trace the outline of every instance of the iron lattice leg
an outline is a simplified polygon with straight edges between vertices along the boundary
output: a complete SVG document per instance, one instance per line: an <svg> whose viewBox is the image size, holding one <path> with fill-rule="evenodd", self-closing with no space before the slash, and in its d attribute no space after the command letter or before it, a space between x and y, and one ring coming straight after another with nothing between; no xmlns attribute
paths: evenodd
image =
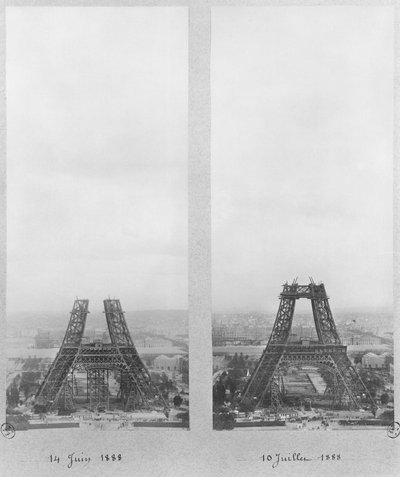
<svg viewBox="0 0 400 477"><path fill-rule="evenodd" d="M271 389L271 382L283 355L278 352L269 352L267 348L263 354L245 389L242 394L241 403L249 406L261 407L267 394Z"/></svg>
<svg viewBox="0 0 400 477"><path fill-rule="evenodd" d="M289 337L294 313L295 307L295 298L282 298L280 302L279 308L270 339L268 344L286 343Z"/></svg>
<svg viewBox="0 0 400 477"><path fill-rule="evenodd" d="M46 407L50 407L59 393L77 355L79 347L81 343L85 327L86 319L88 312L88 300L75 300L66 333L61 347L54 361L50 367L36 395L36 403Z"/></svg>
<svg viewBox="0 0 400 477"><path fill-rule="evenodd" d="M277 413L283 408L282 397L283 393L282 392L283 387L282 384L282 376L281 376L278 371L273 377L270 388L271 390L271 407L277 415Z"/></svg>
<svg viewBox="0 0 400 477"><path fill-rule="evenodd" d="M129 385L125 385L125 389L120 394L126 394L126 401L125 406L128 410L137 406L150 408L154 404L160 405L167 409L169 408L158 389L152 381L150 375L139 356L131 338L119 300L113 300L109 299L104 301L104 306L110 337L113 345L117 348L124 371L125 379L129 379Z"/></svg>
<svg viewBox="0 0 400 477"><path fill-rule="evenodd" d="M340 344L340 341L329 305L328 299L311 299L312 308L314 320L319 342L326 344Z"/></svg>
<svg viewBox="0 0 400 477"><path fill-rule="evenodd" d="M333 355L332 358L335 362L336 365L345 384L346 389L350 404L353 403L356 407L360 408L363 402L369 405L375 415L377 407L375 402L355 368L353 366L347 355Z"/></svg>
<svg viewBox="0 0 400 477"><path fill-rule="evenodd" d="M72 385L70 381L67 376L62 385L50 407L50 410L54 410L58 409L60 413L67 412L74 412L75 408L73 397L73 390Z"/></svg>

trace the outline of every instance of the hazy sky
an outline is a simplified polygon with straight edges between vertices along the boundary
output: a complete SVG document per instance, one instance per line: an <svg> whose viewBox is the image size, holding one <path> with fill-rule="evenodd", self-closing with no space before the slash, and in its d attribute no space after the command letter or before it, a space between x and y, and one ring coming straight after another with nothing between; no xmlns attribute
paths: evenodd
<svg viewBox="0 0 400 477"><path fill-rule="evenodd" d="M213 257L213 309L276 309L282 283L299 276L299 283L308 283L308 276L325 283L333 307L392 306L392 209L393 47L393 9L370 7L281 7L277 8L214 8L212 19L212 162Z"/></svg>
<svg viewBox="0 0 400 477"><path fill-rule="evenodd" d="M7 8L8 221L8 311L29 310L70 310L75 297L90 298L90 310L101 309L104 297L118 297L125 310L186 308L187 302L187 8L39 8Z"/></svg>

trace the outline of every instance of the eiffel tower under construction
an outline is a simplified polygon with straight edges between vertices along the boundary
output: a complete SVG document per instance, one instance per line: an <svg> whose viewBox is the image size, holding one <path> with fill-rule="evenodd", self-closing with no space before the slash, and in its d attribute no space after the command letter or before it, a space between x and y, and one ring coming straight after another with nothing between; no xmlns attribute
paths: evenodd
<svg viewBox="0 0 400 477"><path fill-rule="evenodd" d="M280 298L280 303L272 332L267 345L258 363L239 398L239 406L252 409L256 408L269 407L277 412L283 407L284 389L282 374L289 366L312 366L325 370L328 377L327 387L325 391L325 398L330 400L331 405L349 409L358 409L363 406L368 406L375 415L377 406L347 355L347 346L342 345L338 334L330 308L324 284L317 285L311 278L310 283L306 285L299 285L296 280L291 284L285 283ZM289 339L296 301L302 298L310 299L317 336L317 341L307 340L294 342Z"/></svg>
<svg viewBox="0 0 400 477"><path fill-rule="evenodd" d="M90 410L109 409L109 372L119 371L119 379L120 387L118 396L125 411L141 408L153 409L161 407L168 411L168 406L149 374L138 354L131 338L119 300L111 299L104 300L104 307L111 343L102 343L97 342L85 344L82 341L88 310L89 299L77 299L74 303L66 333L60 349L38 390L35 400L36 406L47 411L57 409L68 412L75 410L74 393L74 373L87 372L87 396Z"/></svg>

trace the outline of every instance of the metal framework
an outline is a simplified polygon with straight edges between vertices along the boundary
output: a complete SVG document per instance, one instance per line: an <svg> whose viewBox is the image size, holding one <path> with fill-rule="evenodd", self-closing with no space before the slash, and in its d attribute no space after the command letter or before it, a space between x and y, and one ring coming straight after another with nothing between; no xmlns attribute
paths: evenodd
<svg viewBox="0 0 400 477"><path fill-rule="evenodd" d="M74 303L70 319L63 342L57 355L39 388L36 397L38 403L47 407L49 404L53 405L57 405L56 398L59 399L61 389L65 386L68 375L76 357L81 343L85 327L88 310L88 305L89 301L87 299L81 300L77 299Z"/></svg>
<svg viewBox="0 0 400 477"><path fill-rule="evenodd" d="M139 356L131 338L119 300L108 299L103 301L111 343L95 343L83 344L82 341L88 309L88 300L76 300L74 304L66 334L61 347L55 359L45 377L36 396L36 403L48 409L55 408L61 409L74 410L73 389L72 385L74 372L86 372L90 409L95 410L100 407L109 408L109 395L108 378L110 370L120 370L120 389L119 396L126 411L140 407L149 408L161 406L168 410L168 405L151 379L150 375Z"/></svg>
<svg viewBox="0 0 400 477"><path fill-rule="evenodd" d="M107 410L109 406L109 398L108 375L108 369L100 369L94 368L92 369L88 369L87 374L88 389L90 408L92 410L98 410L102 407Z"/></svg>
<svg viewBox="0 0 400 477"><path fill-rule="evenodd" d="M240 405L263 407L270 405L273 409L278 410L282 405L282 388L279 384L279 378L284 368L295 365L311 365L328 370L332 378L331 383L325 392L325 397L330 396L332 403L351 408L360 408L363 402L367 403L375 413L377 406L347 355L347 347L342 345L333 319L324 285L317 285L311 279L309 285L300 285L295 281L291 284L285 283L280 298L280 303L277 315L271 335L267 345L240 398ZM311 300L312 310L318 341L314 342L307 340L295 343L289 341L296 300L302 298Z"/></svg>

